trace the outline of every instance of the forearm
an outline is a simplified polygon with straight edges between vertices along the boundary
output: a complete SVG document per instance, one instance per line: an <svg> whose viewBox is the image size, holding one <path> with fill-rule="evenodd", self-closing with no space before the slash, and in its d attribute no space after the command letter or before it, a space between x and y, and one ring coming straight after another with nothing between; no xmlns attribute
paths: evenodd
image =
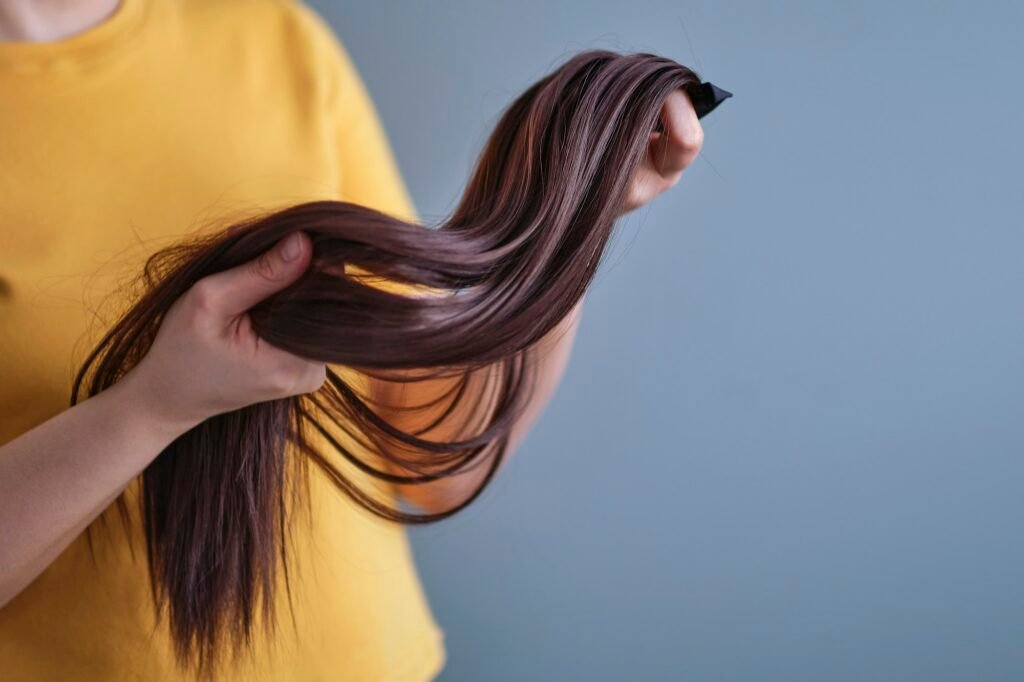
<svg viewBox="0 0 1024 682"><path fill-rule="evenodd" d="M70 544L164 448L186 429L186 425L171 425L158 418L130 381L122 381L107 390L68 409L0 447L0 605L4 604L24 588Z"/></svg>
<svg viewBox="0 0 1024 682"><path fill-rule="evenodd" d="M538 343L535 362L537 367L537 383L528 403L525 412L512 430L508 448L508 454L516 451L541 415L560 385L570 358L581 316L584 299L582 297L572 311Z"/></svg>
<svg viewBox="0 0 1024 682"><path fill-rule="evenodd" d="M512 428L503 462L507 462L519 447L549 403L561 382L570 358L582 312L585 295L564 319L536 344L536 351L530 355L536 380L523 412ZM396 486L402 496L425 511L434 512L449 509L463 500L479 486L488 468L485 463L468 471L424 484L410 484ZM398 410L388 415L390 421L404 430L411 431L430 421L434 415L427 413L412 417ZM463 414L455 416L449 423L458 425L476 420L479 407L472 398L464 401ZM457 430L442 427L428 432L423 436L432 440L452 440L464 435ZM485 392L486 384L494 377L478 378L477 383L483 386L478 392ZM408 471L389 465L393 472L403 475L410 475ZM385 403L395 401L394 391L384 399Z"/></svg>

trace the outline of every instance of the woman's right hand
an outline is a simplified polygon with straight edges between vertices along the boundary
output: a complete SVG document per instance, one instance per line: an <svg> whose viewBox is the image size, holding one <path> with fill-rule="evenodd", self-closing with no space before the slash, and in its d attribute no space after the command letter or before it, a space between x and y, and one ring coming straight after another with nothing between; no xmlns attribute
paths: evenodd
<svg viewBox="0 0 1024 682"><path fill-rule="evenodd" d="M161 324L153 344L141 362L120 380L122 391L128 390L150 416L175 432L183 433L209 417L256 403L314 391L322 386L326 378L326 365L293 355L269 344L254 333L247 310L265 298L293 283L308 268L313 247L305 233L295 232L252 262L202 278L172 305Z"/></svg>

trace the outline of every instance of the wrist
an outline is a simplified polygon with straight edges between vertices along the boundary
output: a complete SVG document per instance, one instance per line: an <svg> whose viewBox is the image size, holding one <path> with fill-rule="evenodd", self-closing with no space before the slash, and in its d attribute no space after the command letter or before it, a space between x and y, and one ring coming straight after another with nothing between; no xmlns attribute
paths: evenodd
<svg viewBox="0 0 1024 682"><path fill-rule="evenodd" d="M201 422L202 418L185 416L174 410L171 403L166 398L136 367L105 391L117 404L118 414L128 415L149 431L162 437L169 443Z"/></svg>

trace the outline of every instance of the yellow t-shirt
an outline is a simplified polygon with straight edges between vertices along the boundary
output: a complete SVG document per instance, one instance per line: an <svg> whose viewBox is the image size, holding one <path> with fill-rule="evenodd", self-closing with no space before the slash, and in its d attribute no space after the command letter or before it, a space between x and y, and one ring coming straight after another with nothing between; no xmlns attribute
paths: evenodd
<svg viewBox="0 0 1024 682"><path fill-rule="evenodd" d="M221 228L237 217L311 199L342 198L408 217L416 216L374 109L352 61L322 20L299 0L123 0L116 12L83 33L52 43L0 43L0 444L67 408L72 375L120 305L114 292L139 270L146 255L186 235ZM258 644L252 657L236 664L221 680L419 681L433 679L446 662L442 630L436 625L416 573L405 528L370 515L313 472L313 530L300 525L291 562L296 625L283 605L276 639ZM22 593L0 609L0 679L10 682L52 680L183 680L172 659L165 620L157 621L149 592L142 535L135 524L135 557L113 515L92 562L83 534Z"/></svg>

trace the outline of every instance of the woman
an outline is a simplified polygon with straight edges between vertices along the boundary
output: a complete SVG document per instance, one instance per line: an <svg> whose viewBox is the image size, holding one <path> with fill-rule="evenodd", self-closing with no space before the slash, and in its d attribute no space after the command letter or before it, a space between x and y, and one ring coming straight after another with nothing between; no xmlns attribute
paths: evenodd
<svg viewBox="0 0 1024 682"><path fill-rule="evenodd" d="M345 51L314 12L292 0L48 0L0 0L0 315L0 670L10 680L189 679L174 661L166 626L152 604L138 523L104 525L91 548L83 532L123 493L132 500L139 473L175 438L211 415L262 401L317 389L326 369L257 341L247 324L246 309L298 278L311 259L310 243L300 234L246 265L208 277L179 300L142 363L114 387L67 410L70 377L96 333L95 309L153 250L197 227L220 227L226 219L313 199L340 198L410 218L415 214L366 91ZM289 621L221 672L219 680L423 680L435 677L446 660L442 638L417 579L403 527L373 517L314 477L311 524L295 540ZM664 105L665 134L652 135L649 157L634 178L624 212L638 207L675 183L700 150L703 135L690 101L679 91ZM508 448L514 450L553 393L566 364L579 318L579 307L546 340L538 361L541 380ZM468 475L390 491L427 510L448 508L475 485ZM425 382L393 399L423 405L447 386ZM408 431L431 414L397 412L394 419Z"/></svg>

